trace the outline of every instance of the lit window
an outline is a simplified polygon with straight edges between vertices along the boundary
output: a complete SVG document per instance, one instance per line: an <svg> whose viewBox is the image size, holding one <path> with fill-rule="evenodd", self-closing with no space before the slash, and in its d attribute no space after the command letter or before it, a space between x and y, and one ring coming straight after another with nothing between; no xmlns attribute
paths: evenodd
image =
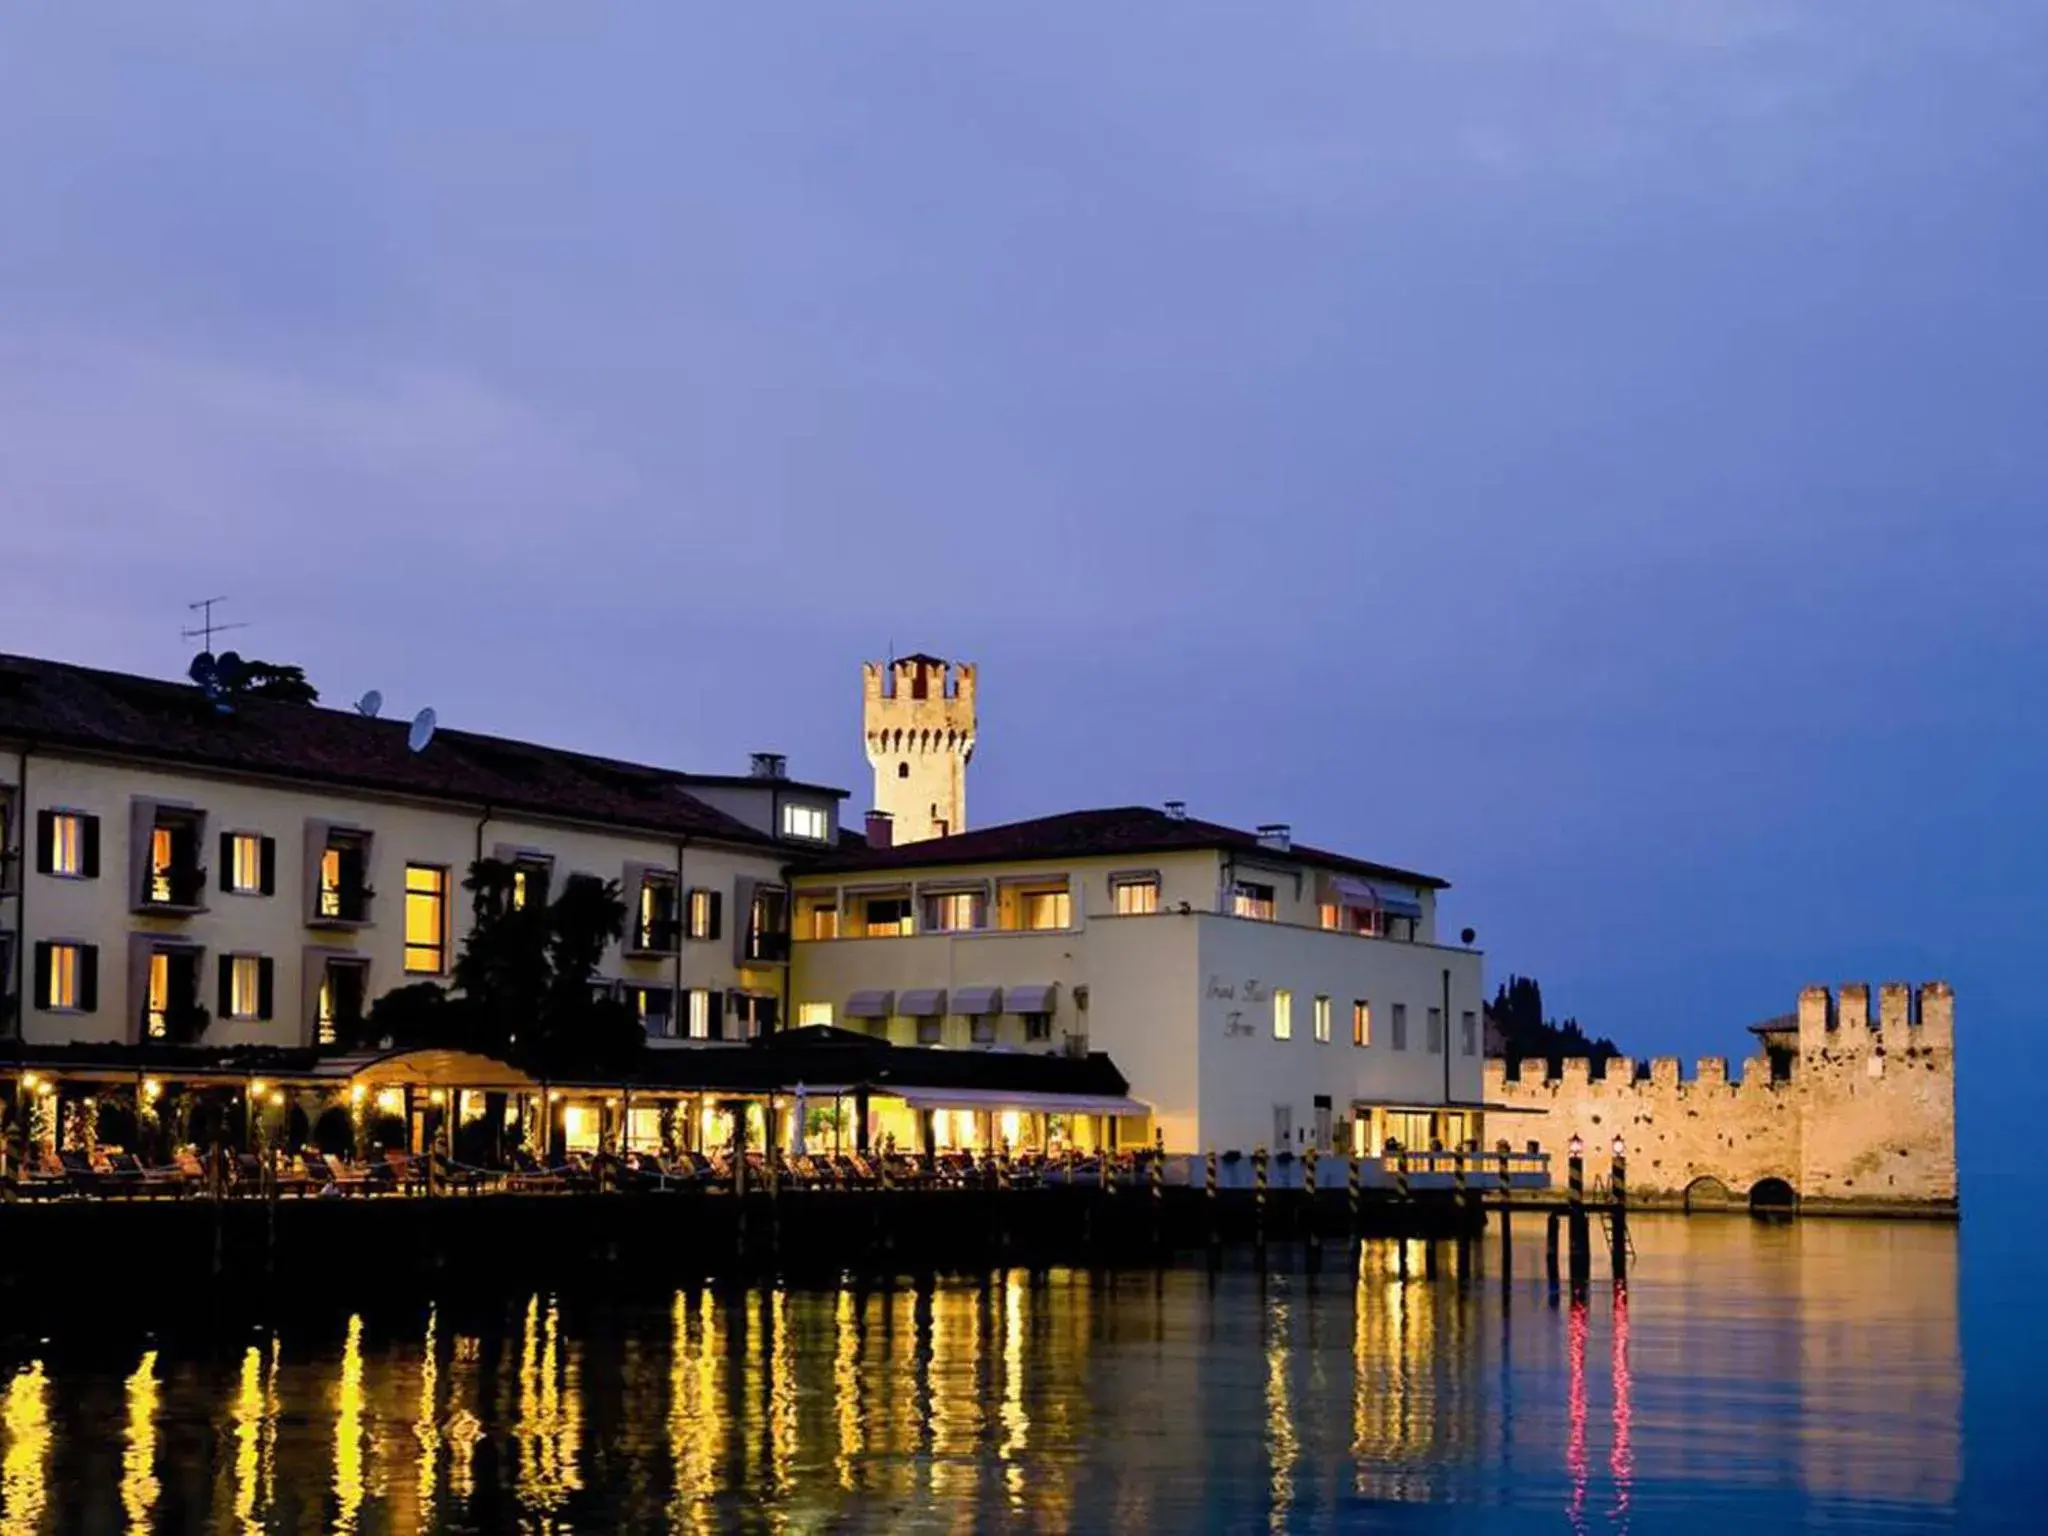
<svg viewBox="0 0 2048 1536"><path fill-rule="evenodd" d="M1119 915L1148 915L1159 911L1159 882L1155 879L1116 881L1113 886L1114 910Z"/></svg>
<svg viewBox="0 0 2048 1536"><path fill-rule="evenodd" d="M231 1019L245 1021L258 1019L264 1015L261 983L263 963L260 957L252 955L223 956L223 964L227 973L224 1002L226 1016Z"/></svg>
<svg viewBox="0 0 2048 1536"><path fill-rule="evenodd" d="M1069 892L1062 889L1055 891L1029 891L1021 894L1021 926L1027 930L1062 930L1071 926L1071 904Z"/></svg>
<svg viewBox="0 0 2048 1536"><path fill-rule="evenodd" d="M977 892L955 892L926 897L925 929L936 932L972 931L983 926L983 898Z"/></svg>
<svg viewBox="0 0 2048 1536"><path fill-rule="evenodd" d="M1406 1051L1408 1044L1407 1015L1407 1006L1403 1003L1394 1003L1391 1012L1391 1047L1397 1051Z"/></svg>
<svg viewBox="0 0 2048 1536"><path fill-rule="evenodd" d="M711 1035L713 991L699 989L689 992L688 1030L689 1038L699 1040L709 1039Z"/></svg>
<svg viewBox="0 0 2048 1536"><path fill-rule="evenodd" d="M1324 1044L1331 1043L1331 999L1327 996L1319 995L1314 998L1313 1013L1313 1029L1316 1042Z"/></svg>
<svg viewBox="0 0 2048 1536"><path fill-rule="evenodd" d="M338 1038L334 978L331 970L322 976L317 992L315 1029L316 1043L322 1047L336 1045Z"/></svg>
<svg viewBox="0 0 2048 1536"><path fill-rule="evenodd" d="M647 1038L652 1039L672 1038L674 1034L674 1022L671 990L665 987L630 987L625 988L625 1000L632 1009Z"/></svg>
<svg viewBox="0 0 2048 1536"><path fill-rule="evenodd" d="M719 936L722 902L722 893L708 888L695 888L689 894L689 937L699 940L715 939Z"/></svg>
<svg viewBox="0 0 2048 1536"><path fill-rule="evenodd" d="M160 824L151 830L149 900L158 903L170 903L173 898L173 874L175 855L172 828Z"/></svg>
<svg viewBox="0 0 2048 1536"><path fill-rule="evenodd" d="M39 946L45 951L37 969L43 995L38 1004L45 1009L87 1012L94 1011L96 984L96 947L71 943L49 943Z"/></svg>
<svg viewBox="0 0 2048 1536"><path fill-rule="evenodd" d="M368 920L370 894L366 879L369 848L368 834L355 832L331 832L320 854L317 870L315 917L323 923L355 924Z"/></svg>
<svg viewBox="0 0 2048 1536"><path fill-rule="evenodd" d="M839 912L836 905L817 905L810 910L809 937L818 940L831 940L838 938L839 924Z"/></svg>
<svg viewBox="0 0 2048 1536"><path fill-rule="evenodd" d="M88 868L87 847L90 835L88 826L97 820L78 813L45 813L48 825L48 850L44 865L45 872L68 877L87 877L93 872Z"/></svg>
<svg viewBox="0 0 2048 1536"><path fill-rule="evenodd" d="M319 910L323 917L339 916L342 896L342 864L341 849L330 845L322 853L320 865L319 888Z"/></svg>
<svg viewBox="0 0 2048 1536"><path fill-rule="evenodd" d="M1367 1047L1371 1045L1371 1006L1368 1000L1355 1000L1353 1014L1353 1044L1358 1047Z"/></svg>
<svg viewBox="0 0 2048 1536"><path fill-rule="evenodd" d="M1233 889L1232 914L1238 917L1272 922L1276 915L1274 886L1240 881Z"/></svg>
<svg viewBox="0 0 2048 1536"><path fill-rule="evenodd" d="M1319 906L1320 926L1326 930L1337 930L1341 927L1342 909L1338 904L1324 903Z"/></svg>
<svg viewBox="0 0 2048 1536"><path fill-rule="evenodd" d="M1441 1008L1429 1007L1426 1016L1426 1049L1431 1054L1441 1054L1444 1048L1443 1033L1443 1017Z"/></svg>
<svg viewBox="0 0 2048 1536"><path fill-rule="evenodd" d="M785 836L821 841L829 836L829 817L824 809L815 805L788 804L783 807L782 829Z"/></svg>
<svg viewBox="0 0 2048 1536"><path fill-rule="evenodd" d="M1276 989L1273 995L1273 1035L1276 1040L1289 1040L1292 1035L1292 995L1289 989Z"/></svg>
<svg viewBox="0 0 2048 1536"><path fill-rule="evenodd" d="M228 838L229 870L228 890L238 893L258 893L264 888L264 838L256 834L236 833Z"/></svg>
<svg viewBox="0 0 2048 1536"><path fill-rule="evenodd" d="M648 875L642 878L633 937L634 948L646 952L665 953L675 950L677 937L676 908L676 887L672 880L658 875Z"/></svg>
<svg viewBox="0 0 2048 1536"><path fill-rule="evenodd" d="M829 1002L805 1002L798 1005L797 1022L800 1027L832 1026L833 1021L833 1005Z"/></svg>
<svg viewBox="0 0 2048 1536"><path fill-rule="evenodd" d="M440 974L446 971L448 871L443 867L408 865L406 871L404 968L410 974Z"/></svg>
<svg viewBox="0 0 2048 1536"><path fill-rule="evenodd" d="M162 951L155 951L150 954L147 980L148 994L146 1008L146 1033L150 1039L165 1039L169 1032L170 984L170 956Z"/></svg>
<svg viewBox="0 0 2048 1536"><path fill-rule="evenodd" d="M1477 1019L1474 1011L1466 1010L1461 1013L1461 1053L1469 1057L1477 1053Z"/></svg>
<svg viewBox="0 0 2048 1536"><path fill-rule="evenodd" d="M873 897L865 900L863 929L867 937L900 936L912 934L912 901L907 897Z"/></svg>
<svg viewBox="0 0 2048 1536"><path fill-rule="evenodd" d="M547 905L552 865L548 859L527 857L515 860L513 865L511 903L514 910L525 910L530 903L538 908Z"/></svg>

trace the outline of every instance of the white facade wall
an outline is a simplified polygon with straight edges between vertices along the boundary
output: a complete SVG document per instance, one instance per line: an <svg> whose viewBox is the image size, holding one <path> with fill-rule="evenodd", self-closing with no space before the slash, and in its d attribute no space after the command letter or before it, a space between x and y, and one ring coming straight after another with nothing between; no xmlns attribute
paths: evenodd
<svg viewBox="0 0 2048 1536"><path fill-rule="evenodd" d="M1217 915L1218 893L1230 876L1220 855L1206 852L1079 861L1066 870L1076 923L1063 932L982 932L797 942L793 952L792 1018L806 1001L832 1004L835 1025L864 1027L842 1013L854 992L1055 982L1060 986L1051 1042L1028 1042L1021 1016L999 1018L995 1048L1057 1050L1070 1046L1107 1052L1130 1081L1133 1095L1150 1104L1169 1151L1275 1148L1276 1107L1286 1108L1292 1146L1304 1148L1317 1129L1316 1098L1328 1098L1332 1130L1362 1103L1437 1104L1451 1102L1476 1103L1481 1087L1482 956L1476 951L1326 931L1319 928L1314 872L1284 868L1238 869L1239 877L1276 885L1276 922ZM1021 864L905 871L899 887L956 887L964 879L1023 880L1061 871ZM1160 912L1145 916L1115 916L1112 878L1156 873L1161 885ZM1451 994L1441 1053L1429 1051L1428 1011L1442 1008L1446 971ZM1292 992L1292 1038L1273 1037L1273 992ZM1353 1003L1362 999L1373 1005L1372 1044L1353 1045ZM888 876L868 872L838 878L838 889L862 893L888 888ZM1330 998L1330 1041L1316 1041L1314 1003L1319 994ZM947 1018L941 1043L969 1046L969 1020ZM1391 1023L1396 1002L1407 1008L1407 1048L1395 1050ZM886 1027L892 1041L913 1043L916 1021L897 1016ZM799 877L803 895L835 888L825 877ZM1473 1051L1463 1051L1464 1013L1474 1015ZM1434 892L1425 893L1424 922L1434 931Z"/></svg>
<svg viewBox="0 0 2048 1536"><path fill-rule="evenodd" d="M470 924L469 895L459 887L472 860L519 849L552 856L554 890L573 872L623 881L630 864L675 870L679 846L672 837L484 814L482 808L376 798L343 791L37 752L26 757L26 792L12 819L22 895L0 907L0 926L16 931L22 959L20 1037L31 1043L137 1040L145 1004L130 963L131 935L159 935L205 946L199 1001L212 1008L216 957L227 952L267 955L274 965L274 1017L263 1023L214 1019L202 1043L294 1046L312 1043L311 973L329 952L368 960L368 997L411 982L449 978L404 971L404 888L407 863L438 865L450 870L446 954L450 965ZM772 851L693 843L683 849L681 885L724 892L724 929L717 942L683 940L680 955L635 960L610 950L600 974L644 985L781 992L779 966L741 968L736 934L744 931L747 882L782 883L780 857ZM203 911L187 917L132 913L131 806L139 799L190 806L206 813L199 854L207 872ZM372 834L366 880L375 893L368 923L347 930L308 925L309 869L306 830L309 821L363 829ZM38 941L86 942L99 947L99 1004L92 1014L38 1011L30 967ZM100 874L90 881L37 874L34 853L37 811L48 808L82 811L100 818ZM276 890L266 897L220 890L219 837L230 830L258 833L276 840ZM9 786L21 780L22 756L0 753L0 775Z"/></svg>

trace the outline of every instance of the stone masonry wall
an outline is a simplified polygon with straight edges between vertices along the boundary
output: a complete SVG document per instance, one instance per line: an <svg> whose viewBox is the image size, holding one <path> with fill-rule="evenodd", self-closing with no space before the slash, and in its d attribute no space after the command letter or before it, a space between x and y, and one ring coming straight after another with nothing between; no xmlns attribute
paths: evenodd
<svg viewBox="0 0 2048 1536"><path fill-rule="evenodd" d="M1740 1200L1766 1179L1783 1180L1803 1207L1946 1211L1957 1203L1954 1120L1953 999L1949 985L1935 981L1917 990L1894 982L1880 987L1878 1015L1871 1017L1869 986L1809 987L1800 995L1796 1053L1788 1080L1773 1082L1768 1057L1760 1051L1731 1080L1725 1058L1702 1058L1688 1081L1675 1058L1655 1058L1643 1070L1627 1057L1609 1061L1604 1078L1592 1078L1586 1059L1565 1060L1560 1077L1548 1078L1541 1062L1524 1062L1513 1076L1499 1060L1486 1062L1485 1102L1540 1114L1499 1113L1488 1117L1488 1137L1521 1147L1532 1141L1549 1154L1560 1182L1571 1136L1582 1138L1589 1183L1607 1180L1615 1135L1625 1139L1631 1195L1653 1203L1680 1203L1715 1181Z"/></svg>

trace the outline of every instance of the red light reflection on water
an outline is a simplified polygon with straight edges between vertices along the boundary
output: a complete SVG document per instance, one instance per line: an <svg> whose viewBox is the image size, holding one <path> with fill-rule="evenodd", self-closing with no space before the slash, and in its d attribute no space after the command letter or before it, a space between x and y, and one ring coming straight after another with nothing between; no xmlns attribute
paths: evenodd
<svg viewBox="0 0 2048 1536"><path fill-rule="evenodd" d="M1583 1515L1588 1477L1586 1454L1586 1424L1587 1402L1585 1372L1588 1327L1587 1308L1583 1299L1573 1299L1568 1321L1569 1402L1569 1436L1567 1448L1567 1465L1571 1480L1571 1493L1567 1512L1575 1531L1584 1531Z"/></svg>
<svg viewBox="0 0 2048 1536"><path fill-rule="evenodd" d="M1631 1440L1632 1386L1628 1355L1629 1333L1628 1297L1625 1282L1617 1281L1614 1287L1611 1359L1613 1383L1613 1437L1609 1462L1615 1485L1614 1516L1622 1529L1626 1529L1630 1505L1633 1466Z"/></svg>

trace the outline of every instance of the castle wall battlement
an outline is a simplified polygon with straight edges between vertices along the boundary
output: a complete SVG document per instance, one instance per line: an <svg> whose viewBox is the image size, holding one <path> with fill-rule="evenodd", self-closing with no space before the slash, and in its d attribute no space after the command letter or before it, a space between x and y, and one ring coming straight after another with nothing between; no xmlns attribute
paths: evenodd
<svg viewBox="0 0 2048 1536"><path fill-rule="evenodd" d="M1560 1174L1574 1134L1586 1148L1588 1178L1597 1182L1608 1175L1615 1136L1624 1139L1631 1191L1672 1203L1716 1189L1741 1199L1766 1179L1782 1180L1809 1208L1902 1208L1953 1211L1956 1201L1952 989L1942 981L1917 987L1894 983L1807 988L1797 1001L1797 1050L1771 1051L1792 1028L1767 1036L1765 1050L1740 1062L1732 1075L1726 1057L1699 1057L1689 1075L1678 1058L1613 1058L1596 1077L1586 1059L1565 1059L1554 1076L1542 1061L1484 1063L1483 1099L1505 1111L1488 1117L1489 1137L1548 1152Z"/></svg>

